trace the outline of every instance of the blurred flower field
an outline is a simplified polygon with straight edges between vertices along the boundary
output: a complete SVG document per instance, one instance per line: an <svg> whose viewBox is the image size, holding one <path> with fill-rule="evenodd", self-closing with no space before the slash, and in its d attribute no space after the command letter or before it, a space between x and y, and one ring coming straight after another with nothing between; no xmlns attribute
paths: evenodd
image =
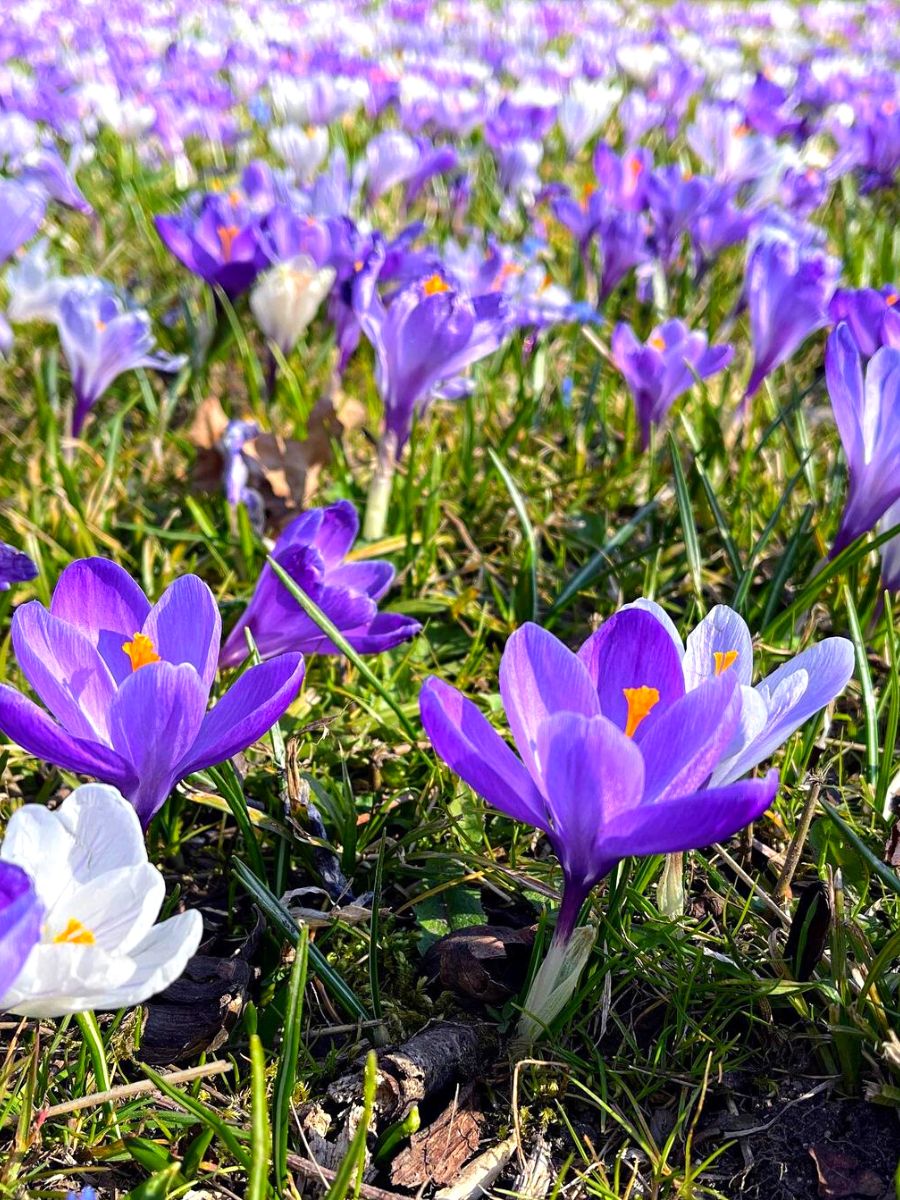
<svg viewBox="0 0 900 1200"><path fill-rule="evenodd" d="M632 3L621 0L284 0L6 4L0 45L0 1198L543 1198L786 1200L900 1196L900 677L894 609L900 589L900 7L891 0Z"/></svg>

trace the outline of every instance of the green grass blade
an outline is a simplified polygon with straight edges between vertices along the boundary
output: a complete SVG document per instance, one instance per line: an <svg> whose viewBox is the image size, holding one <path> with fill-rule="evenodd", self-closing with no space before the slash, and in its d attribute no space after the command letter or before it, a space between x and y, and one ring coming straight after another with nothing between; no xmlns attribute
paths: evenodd
<svg viewBox="0 0 900 1200"><path fill-rule="evenodd" d="M276 1187L282 1195L288 1185L288 1168L287 1164L288 1138L291 1120L291 1103L297 1075L297 1066L301 1043L303 1000L308 970L308 930L304 925L300 930L289 982L280 1056L273 1095L272 1112L273 1144L273 1164Z"/></svg>

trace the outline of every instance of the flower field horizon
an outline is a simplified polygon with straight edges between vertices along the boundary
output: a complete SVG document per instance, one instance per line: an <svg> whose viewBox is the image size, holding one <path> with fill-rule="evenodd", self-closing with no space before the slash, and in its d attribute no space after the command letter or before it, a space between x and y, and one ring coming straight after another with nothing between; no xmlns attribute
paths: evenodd
<svg viewBox="0 0 900 1200"><path fill-rule="evenodd" d="M6 5L0 65L0 1131L0 1199L237 1198L785 1200L900 1196L900 671L895 610L900 583L900 7L892 0L633 3L629 0L286 0L35 3Z"/></svg>

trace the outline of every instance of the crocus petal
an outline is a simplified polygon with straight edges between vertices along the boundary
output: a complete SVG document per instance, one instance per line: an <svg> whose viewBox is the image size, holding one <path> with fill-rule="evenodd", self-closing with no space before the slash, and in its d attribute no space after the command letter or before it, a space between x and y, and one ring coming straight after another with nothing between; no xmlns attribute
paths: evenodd
<svg viewBox="0 0 900 1200"><path fill-rule="evenodd" d="M108 711L115 692L115 684L111 674L96 648L80 630L48 612L40 602L32 601L18 607L13 619L12 640L18 664L31 686L51 712L73 736L101 742L108 742Z"/></svg>
<svg viewBox="0 0 900 1200"><path fill-rule="evenodd" d="M131 662L121 646L141 630L151 607L142 590L125 570L112 561L100 558L88 558L71 563L60 575L50 605L51 614L79 628L97 648L107 664L115 680L119 683L132 673Z"/></svg>
<svg viewBox="0 0 900 1200"><path fill-rule="evenodd" d="M548 832L550 828L545 804L526 768L474 704L455 688L434 677L428 677L420 693L420 707L422 723L438 756L486 801L509 816Z"/></svg>
<svg viewBox="0 0 900 1200"><path fill-rule="evenodd" d="M352 562L332 569L328 575L328 585L337 588L344 588L366 593L374 600L380 600L387 591L394 579L395 571L393 565L385 561L376 560L369 562Z"/></svg>
<svg viewBox="0 0 900 1200"><path fill-rule="evenodd" d="M772 771L763 778L699 791L656 803L644 803L616 818L604 831L605 849L617 859L625 856L680 852L703 847L727 838L758 818L772 804L778 789L778 772Z"/></svg>
<svg viewBox="0 0 900 1200"><path fill-rule="evenodd" d="M164 661L176 664L187 663L194 667L207 691L211 688L216 672L221 632L221 620L215 600L208 586L195 575L187 575L174 580L148 614L141 631L150 638L157 652Z"/></svg>
<svg viewBox="0 0 900 1200"><path fill-rule="evenodd" d="M862 432L864 408L864 387L861 355L848 325L842 321L827 339L825 357L826 381L834 415L843 447L848 460L854 466L865 461Z"/></svg>
<svg viewBox="0 0 900 1200"><path fill-rule="evenodd" d="M751 684L753 663L751 635L744 619L727 605L717 605L701 620L688 637L684 662L685 687L689 690L726 670L734 673L741 684Z"/></svg>
<svg viewBox="0 0 900 1200"><path fill-rule="evenodd" d="M59 725L44 711L27 698L7 685L0 685L0 732L34 756L64 769L94 776L125 791L135 784L135 776L131 765L114 750L97 742L75 738Z"/></svg>
<svg viewBox="0 0 900 1200"><path fill-rule="evenodd" d="M733 757L722 763L713 774L713 786L720 786L740 778L773 753L807 720L834 699L844 689L854 670L853 644L845 638L833 637L816 644L780 667L761 682L756 689L765 701L767 709L767 722L765 728Z"/></svg>
<svg viewBox="0 0 900 1200"><path fill-rule="evenodd" d="M96 944L105 950L126 954L153 926L165 897L165 883L159 870L146 861L103 873L96 873L80 886L70 884L46 912L44 924L51 938L65 930L70 920L75 919L92 933Z"/></svg>
<svg viewBox="0 0 900 1200"><path fill-rule="evenodd" d="M11 861L0 862L0 1011L3 1007L3 997L18 977L40 936L43 909L36 894L33 882L27 873Z"/></svg>
<svg viewBox="0 0 900 1200"><path fill-rule="evenodd" d="M345 630L345 636L358 654L376 654L393 648L417 636L422 628L420 622L401 614L388 612L378 614L368 626L361 630Z"/></svg>
<svg viewBox="0 0 900 1200"><path fill-rule="evenodd" d="M649 802L663 802L681 794L694 791L707 781L730 744L740 716L741 700L736 677L723 675L706 681L676 701L651 724L640 743L646 771L645 800Z"/></svg>
<svg viewBox="0 0 900 1200"><path fill-rule="evenodd" d="M322 556L326 566L337 566L350 549L357 536L359 520L356 508L350 501L343 500L324 509L321 523L313 543Z"/></svg>
<svg viewBox="0 0 900 1200"><path fill-rule="evenodd" d="M304 663L302 654L288 653L252 667L239 678L204 718L197 739L177 767L178 778L221 762L246 749L264 735L281 717L296 697L303 679Z"/></svg>
<svg viewBox="0 0 900 1200"><path fill-rule="evenodd" d="M668 707L684 694L684 679L680 655L667 628L651 613L635 608L619 611L607 620L581 647L578 656L587 669L599 698L600 711L622 730L626 729L629 709L625 689L645 687L655 688L659 694L657 703L637 729L636 738L639 742Z"/></svg>
<svg viewBox="0 0 900 1200"><path fill-rule="evenodd" d="M600 708L596 690L584 665L567 647L549 632L532 623L527 623L512 634L506 644L500 664L499 676L500 690L508 722L521 758L535 781L540 785L541 769L537 753L538 728L547 717L557 712L579 713L587 717L599 716Z"/></svg>
<svg viewBox="0 0 900 1200"><path fill-rule="evenodd" d="M177 768L196 740L203 720L207 701L207 692L194 668L186 664L177 665L162 661L149 664L135 671L122 685L111 708L110 725L113 746L132 766L138 785L125 793L134 806L145 828L180 777Z"/></svg>
<svg viewBox="0 0 900 1200"><path fill-rule="evenodd" d="M682 639L674 622L664 608L655 601L640 596L638 599L622 606L621 611L633 609L639 609L652 614L664 627L671 637L681 659L683 659L685 648Z"/></svg>

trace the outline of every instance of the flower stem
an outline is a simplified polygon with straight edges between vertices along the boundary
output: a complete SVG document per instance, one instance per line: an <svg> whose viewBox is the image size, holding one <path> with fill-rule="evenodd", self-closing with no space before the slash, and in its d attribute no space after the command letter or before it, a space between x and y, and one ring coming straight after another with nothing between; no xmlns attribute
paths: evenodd
<svg viewBox="0 0 900 1200"><path fill-rule="evenodd" d="M533 979L524 1003L513 1046L514 1054L526 1053L570 1000L575 991L594 944L595 932L594 926L579 926L567 936L561 936L559 924L546 955Z"/></svg>
<svg viewBox="0 0 900 1200"><path fill-rule="evenodd" d="M386 431L379 444L375 469L369 488L364 524L363 535L366 540L373 541L380 539L384 535L397 457L397 437L392 431Z"/></svg>
<svg viewBox="0 0 900 1200"><path fill-rule="evenodd" d="M657 887L657 901L660 913L664 916L674 920L684 915L684 852L678 852L666 855L662 873Z"/></svg>

